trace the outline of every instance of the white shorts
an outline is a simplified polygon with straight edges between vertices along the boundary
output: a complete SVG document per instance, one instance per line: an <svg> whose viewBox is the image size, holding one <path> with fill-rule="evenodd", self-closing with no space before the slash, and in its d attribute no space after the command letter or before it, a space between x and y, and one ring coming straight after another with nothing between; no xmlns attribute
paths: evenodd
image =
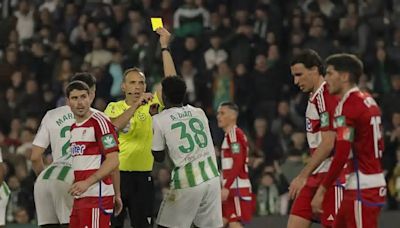
<svg viewBox="0 0 400 228"><path fill-rule="evenodd" d="M10 192L9 188L6 186L4 186L5 182L0 187L0 226L5 226L6 208L8 203ZM7 190L5 189L6 187L7 189Z"/></svg>
<svg viewBox="0 0 400 228"><path fill-rule="evenodd" d="M162 202L157 218L157 224L163 226L171 228L188 228L193 224L198 227L205 228L217 228L223 226L222 215L220 178L216 177L195 187L180 189L170 190Z"/></svg>
<svg viewBox="0 0 400 228"><path fill-rule="evenodd" d="M50 179L44 180L38 178L35 184L34 189L34 196L37 215L38 225L55 224L69 224L70 218L73 202L73 197L67 192L71 186L71 184L66 182L55 179Z"/></svg>

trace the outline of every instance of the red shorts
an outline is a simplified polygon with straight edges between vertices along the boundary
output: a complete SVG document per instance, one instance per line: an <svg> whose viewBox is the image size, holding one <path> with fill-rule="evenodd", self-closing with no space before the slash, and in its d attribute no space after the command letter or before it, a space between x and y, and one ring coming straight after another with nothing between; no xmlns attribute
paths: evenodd
<svg viewBox="0 0 400 228"><path fill-rule="evenodd" d="M96 205L95 203L99 197L87 197L89 198L75 199L74 203L70 217L70 222L69 227L74 228L106 228L110 227L110 220L112 212L112 203L109 202L111 197L105 197L103 198L105 202L103 205L106 205L106 207L100 209L98 202Z"/></svg>
<svg viewBox="0 0 400 228"><path fill-rule="evenodd" d="M356 190L346 190L344 198L340 209L333 225L334 228L339 228L343 227L350 228L366 227L371 228L378 228L378 219L381 208L377 203L385 201L386 190L385 186L381 188L377 188L367 189L361 190L362 197L363 201L357 200L356 194Z"/></svg>
<svg viewBox="0 0 400 228"><path fill-rule="evenodd" d="M109 214L105 214L101 209L97 208L87 208L77 209L73 208L71 214L69 227L74 228L106 228L110 227L111 223L110 222L111 215Z"/></svg>
<svg viewBox="0 0 400 228"><path fill-rule="evenodd" d="M226 201L222 201L222 212L223 218L228 220L228 223L235 222L239 222L246 223L251 221L253 212L253 208L254 208L251 196L247 197L244 197L247 199L243 199L243 197L235 196L232 194L230 194Z"/></svg>
<svg viewBox="0 0 400 228"><path fill-rule="evenodd" d="M295 215L301 217L310 221L320 222L324 227L331 227L338 211L343 197L343 187L332 186L326 191L322 206L323 213L319 215L312 213L311 202L319 186L318 185L314 186L311 184L306 184L302 189L297 197L294 202L292 206L290 214Z"/></svg>

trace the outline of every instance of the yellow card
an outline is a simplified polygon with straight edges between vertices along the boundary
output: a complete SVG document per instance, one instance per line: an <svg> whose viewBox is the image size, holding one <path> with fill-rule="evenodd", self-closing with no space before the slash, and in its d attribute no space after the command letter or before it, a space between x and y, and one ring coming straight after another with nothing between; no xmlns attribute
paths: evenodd
<svg viewBox="0 0 400 228"><path fill-rule="evenodd" d="M162 18L151 18L151 22L153 31L154 31L158 28L162 28L163 26Z"/></svg>

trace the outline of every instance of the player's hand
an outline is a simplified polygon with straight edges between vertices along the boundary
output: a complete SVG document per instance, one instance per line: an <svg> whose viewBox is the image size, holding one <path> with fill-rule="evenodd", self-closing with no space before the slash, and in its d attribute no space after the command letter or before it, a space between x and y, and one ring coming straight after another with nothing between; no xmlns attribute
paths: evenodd
<svg viewBox="0 0 400 228"><path fill-rule="evenodd" d="M155 31L160 35L160 44L162 48L167 48L169 45L171 37L171 34L164 28L159 28Z"/></svg>
<svg viewBox="0 0 400 228"><path fill-rule="evenodd" d="M311 202L311 205L313 213L321 213L323 212L322 208L322 204L324 197L325 191L326 191L324 187L320 186L314 196Z"/></svg>
<svg viewBox="0 0 400 228"><path fill-rule="evenodd" d="M120 196L115 196L114 199L114 215L117 216L120 214L123 208L123 205L122 200Z"/></svg>
<svg viewBox="0 0 400 228"><path fill-rule="evenodd" d="M307 178L301 176L297 176L297 177L293 179L289 187L289 196L291 199L295 199L298 195L303 187L305 186L307 179Z"/></svg>
<svg viewBox="0 0 400 228"><path fill-rule="evenodd" d="M229 195L229 189L223 188L222 187L221 194L221 199L222 201L226 201Z"/></svg>
<svg viewBox="0 0 400 228"><path fill-rule="evenodd" d="M68 192L73 196L79 196L85 192L87 191L87 190L90 186L89 182L85 180L81 181L80 181L73 184Z"/></svg>
<svg viewBox="0 0 400 228"><path fill-rule="evenodd" d="M151 116L158 114L159 104L155 103L156 104L152 104L150 107L149 112Z"/></svg>
<svg viewBox="0 0 400 228"><path fill-rule="evenodd" d="M138 107L142 105L144 105L151 101L153 98L153 94L151 93L143 93L141 97L139 99L137 103L137 105Z"/></svg>

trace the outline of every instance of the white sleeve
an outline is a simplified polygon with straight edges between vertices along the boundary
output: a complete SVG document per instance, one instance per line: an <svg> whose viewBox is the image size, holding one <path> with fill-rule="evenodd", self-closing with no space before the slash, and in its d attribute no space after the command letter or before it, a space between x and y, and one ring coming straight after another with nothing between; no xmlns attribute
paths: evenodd
<svg viewBox="0 0 400 228"><path fill-rule="evenodd" d="M43 148L47 148L50 144L50 133L48 123L49 125L49 120L48 113L46 113L46 114L43 119L42 118L41 124L36 135L32 144Z"/></svg>
<svg viewBox="0 0 400 228"><path fill-rule="evenodd" d="M2 149L0 147L0 163L4 162L3 161L2 154Z"/></svg>
<svg viewBox="0 0 400 228"><path fill-rule="evenodd" d="M152 151L161 151L165 150L165 137L159 124L157 118L154 118L153 116L153 138L152 147Z"/></svg>

